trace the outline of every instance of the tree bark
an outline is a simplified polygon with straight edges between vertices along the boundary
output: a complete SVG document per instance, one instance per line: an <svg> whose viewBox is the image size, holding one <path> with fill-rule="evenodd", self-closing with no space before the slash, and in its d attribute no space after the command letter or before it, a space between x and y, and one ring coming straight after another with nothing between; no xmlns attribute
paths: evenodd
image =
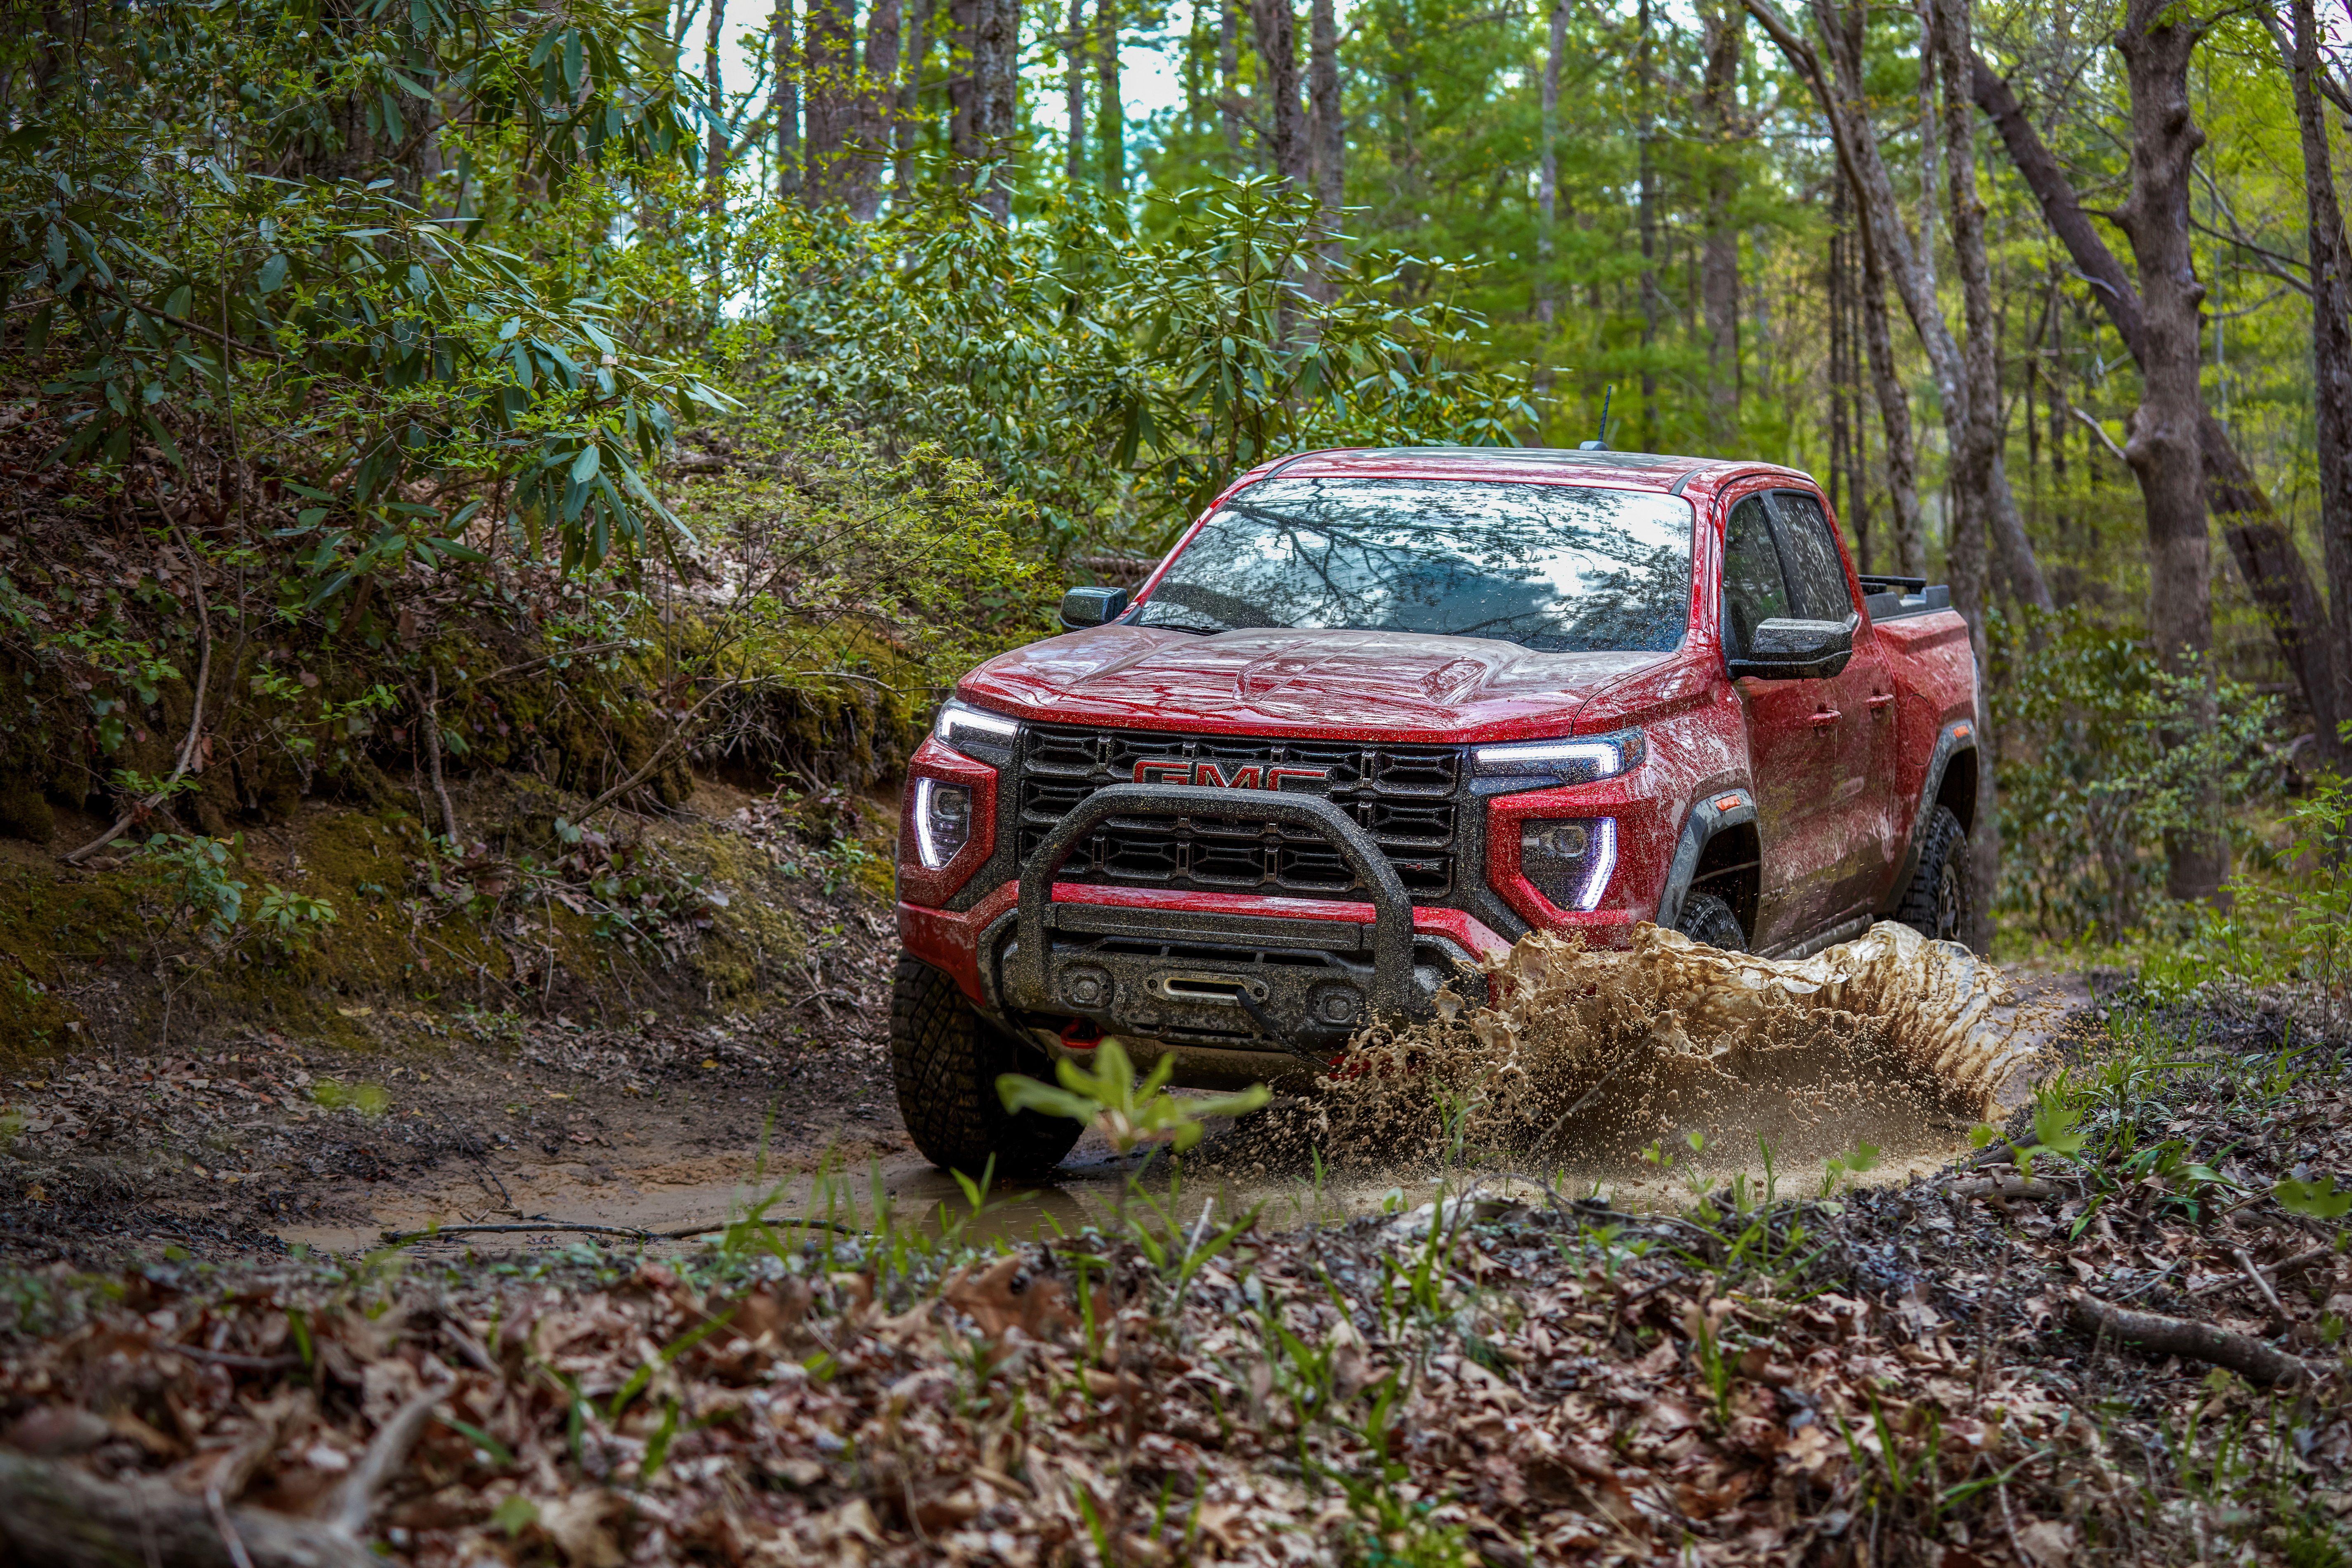
<svg viewBox="0 0 2352 1568"><path fill-rule="evenodd" d="M107 1568L157 1563L171 1568L238 1568L237 1551L253 1568L365 1568L378 1561L354 1537L329 1525L255 1508L224 1508L216 1520L205 1498L185 1496L165 1480L141 1479L109 1484L73 1467L0 1451L0 1559L52 1568ZM225 1519L237 1542L234 1552L221 1525Z"/></svg>
<svg viewBox="0 0 2352 1568"><path fill-rule="evenodd" d="M1021 8L1019 0L984 0L981 7L982 47L975 49L985 115L984 154L992 162L1007 163L1013 157L1020 123L1020 58ZM1011 172L1003 170L993 178L983 196L983 205L1000 225L1010 221Z"/></svg>
<svg viewBox="0 0 2352 1568"><path fill-rule="evenodd" d="M774 137L778 198L790 201L801 189L801 142L798 63L796 59L793 0L781 0L772 14L771 40L772 83L769 111Z"/></svg>
<svg viewBox="0 0 2352 1568"><path fill-rule="evenodd" d="M1122 22L1117 0L1097 0L1096 32L1097 94L1097 139L1100 148L1101 183L1104 193L1115 202L1122 198L1125 191L1124 114L1121 89L1121 65L1119 43Z"/></svg>
<svg viewBox="0 0 2352 1568"><path fill-rule="evenodd" d="M1293 192L1306 188L1306 151L1302 131L1294 17L1288 0L1251 0L1256 46L1266 68L1266 87L1272 102L1266 117L1274 171Z"/></svg>
<svg viewBox="0 0 2352 1568"><path fill-rule="evenodd" d="M2333 733L2338 720L2352 714L2336 695L2352 658L2338 659L2331 650L2352 647L2340 632L2332 631L2300 552L2277 518L2269 498L2218 420L2200 408L2198 428L2205 507L2219 525L2253 598L2260 606L2324 733ZM2065 174L2034 131L2012 89L1980 57L1972 60L1972 91L2078 272L2084 278L2134 361L2143 361L2143 313L2138 293L2118 261L2094 228Z"/></svg>
<svg viewBox="0 0 2352 1568"><path fill-rule="evenodd" d="M936 0L917 0L908 25L897 92L897 110L893 130L895 162L893 183L895 195L901 203L912 200L914 179L914 154L923 80L935 29Z"/></svg>
<svg viewBox="0 0 2352 1568"><path fill-rule="evenodd" d="M806 100L805 163L802 186L804 201L813 208L845 201L849 173L844 166L844 151L852 133L856 67L853 0L808 0L804 41L803 78Z"/></svg>
<svg viewBox="0 0 2352 1568"><path fill-rule="evenodd" d="M2337 196L2326 128L2313 77L2319 69L2318 26L2311 0L2292 0L2293 51L2289 64L2306 177L2307 243L2313 304L2320 527L2333 617L2319 651L2328 658L2329 706L2313 704L2321 754L2339 775L2352 776L2352 746L2338 728L2352 712L2352 324L2347 324L2352 300L2346 232Z"/></svg>
<svg viewBox="0 0 2352 1568"><path fill-rule="evenodd" d="M1243 163L1242 133L1243 121L1239 79L1239 30L1235 9L1240 0L1219 0L1218 19L1218 57L1220 122L1232 172L1238 172Z"/></svg>
<svg viewBox="0 0 2352 1568"><path fill-rule="evenodd" d="M1066 133L1066 178L1073 187L1085 183L1087 165L1087 106L1084 65L1087 38L1083 0L1069 0L1065 37L1066 66L1064 85Z"/></svg>
<svg viewBox="0 0 2352 1568"><path fill-rule="evenodd" d="M1318 247L1318 262L1309 285L1315 298L1328 303L1338 296L1338 275L1344 264L1341 232L1344 184L1345 139L1337 53L1338 35L1333 0L1311 0L1308 83L1311 104L1310 136L1314 178L1323 233Z"/></svg>
<svg viewBox="0 0 2352 1568"><path fill-rule="evenodd" d="M862 70L854 100L854 127L843 182L844 198L854 216L869 222L878 211L882 191L882 165L893 142L901 37L901 0L873 0L866 24Z"/></svg>
<svg viewBox="0 0 2352 1568"><path fill-rule="evenodd" d="M1707 440L1716 455L1727 455L1736 443L1738 431L1738 239L1728 211L1737 181L1730 149L1738 133L1736 100L1745 15L1727 1L1702 8L1704 70L1700 98L1701 124L1707 142L1700 268L1700 294L1707 340Z"/></svg>
<svg viewBox="0 0 2352 1568"><path fill-rule="evenodd" d="M1559 97L1568 17L1568 0L1554 0L1549 21L1548 51L1541 89L1540 147L1537 229L1535 247L1538 267L1534 310L1547 335L1555 320L1557 303L1553 273L1558 176ZM1549 384L1549 365L1544 372Z"/></svg>
<svg viewBox="0 0 2352 1568"><path fill-rule="evenodd" d="M2000 386L1999 329L1994 316L1982 204L1977 184L1969 92L1972 38L1972 0L1937 0L1936 44L1943 85L1944 147L1951 208L1951 240L1960 280L1967 340L1962 363L1969 386L1965 453L1955 446L1955 468L1965 477L1965 491L1979 500L1980 524L1990 535L2012 597L2047 612L2054 606L2006 476L2003 453L2005 431Z"/></svg>
<svg viewBox="0 0 2352 1568"><path fill-rule="evenodd" d="M2194 731L2209 730L2213 721L2209 546L2201 485L2200 422L2204 411L2199 381L2200 308L2206 290L2195 276L2189 224L2189 182L2193 157L2206 138L2193 119L2188 80L2191 54L2203 31L2167 0L2128 0L2116 43L2126 62L2133 132L2130 192L2116 216L2136 251L2142 311L2142 398L2124 450L2144 497L2151 568L2149 630L2158 658L2168 671L2193 682L2187 721ZM2220 891L2227 861L2210 801L2200 801L2198 812L2209 819L2168 832L2168 895L2177 900L2210 900Z"/></svg>
<svg viewBox="0 0 2352 1568"><path fill-rule="evenodd" d="M1885 442L1885 460L1895 571L1905 576L1921 576L1927 571L1925 533L1916 489L1916 450L1906 389L1895 370L1886 299L1886 279L1873 235L1866 221L1858 226L1857 237L1864 263L1860 314L1864 344Z"/></svg>
<svg viewBox="0 0 2352 1568"><path fill-rule="evenodd" d="M1643 323L1640 342L1643 352L1641 373L1642 418L1641 450L1654 451L1658 447L1655 371L1650 358L1657 335L1660 298L1655 270L1657 242L1657 201L1654 146L1654 127L1650 99L1652 68L1652 0L1640 0L1637 12L1639 28L1636 62L1637 135L1637 220L1641 262L1639 286Z"/></svg>

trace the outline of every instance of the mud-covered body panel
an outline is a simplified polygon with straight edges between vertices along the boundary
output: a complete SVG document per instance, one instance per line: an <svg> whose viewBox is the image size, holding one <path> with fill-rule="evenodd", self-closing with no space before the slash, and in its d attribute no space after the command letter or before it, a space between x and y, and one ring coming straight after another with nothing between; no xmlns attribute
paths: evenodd
<svg viewBox="0 0 2352 1568"><path fill-rule="evenodd" d="M1248 998L1328 994L1331 988L1255 980L1345 945L1323 929L1360 928L1370 954L1371 907L1310 829L1254 823L1234 788L1309 788L1338 804L1358 851L1385 857L1410 891L1416 964L1488 963L1530 929L1572 931L1613 947L1683 896L1697 840L1715 831L1748 833L1757 847L1750 946L1785 952L1894 902L1912 834L1974 717L1976 677L1965 624L1947 609L1874 623L1840 542L1852 611L1852 654L1834 676L1802 679L1731 679L1724 638L1725 518L1747 496L1793 493L1827 510L1811 479L1788 468L1620 455L1444 451L1311 454L1243 478L1237 490L1267 473L1471 479L1644 490L1678 496L1693 509L1688 623L1680 646L1664 653L1546 652L1491 639L1388 631L1250 629L1205 635L1133 625L1134 615L1000 655L958 682L958 700L1024 726L984 792L983 821L947 868L905 859L898 912L908 951L950 974L971 1004L1011 1026L1082 1051L1089 1030L1118 1025L1117 1009L1064 1019L1035 988L1009 1003L1004 975L1024 859L1060 815L1115 782L1216 785L1217 813L1146 822L1107 814L1051 881L1050 902L1128 911L1044 924L1050 943L1105 942L1104 976L1182 971L1200 985L1225 973ZM1567 908L1538 889L1520 863L1525 823L1608 822L1614 866L1590 908ZM1640 760L1616 775L1576 784L1479 778L1477 747L1633 732ZM1205 1059L1275 1067L1283 1049L1236 998L1230 1039L1204 1033L1189 1047ZM912 775L973 784L976 761L931 741L915 757ZM1147 605L1165 561L1136 595ZM1050 972L1071 972L1059 944Z"/></svg>

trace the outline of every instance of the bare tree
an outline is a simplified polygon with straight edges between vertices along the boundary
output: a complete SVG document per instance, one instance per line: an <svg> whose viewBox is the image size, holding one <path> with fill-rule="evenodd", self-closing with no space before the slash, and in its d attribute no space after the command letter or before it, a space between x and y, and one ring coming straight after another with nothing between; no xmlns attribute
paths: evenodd
<svg viewBox="0 0 2352 1568"><path fill-rule="evenodd" d="M1657 248L1657 195L1654 147L1654 127L1651 100L1653 29L1651 0L1639 0L1635 87L1637 111L1637 223L1640 255L1639 290L1643 321L1640 341L1643 353L1641 373L1642 416L1641 448L1654 451L1658 444L1655 370L1649 354L1656 340L1661 304L1655 268Z"/></svg>
<svg viewBox="0 0 2352 1568"><path fill-rule="evenodd" d="M1097 139L1100 146L1101 181L1105 194L1116 200L1125 192L1125 156L1120 44L1122 19L1117 0L1097 0Z"/></svg>
<svg viewBox="0 0 2352 1568"><path fill-rule="evenodd" d="M801 140L799 91L793 0L779 0L772 17L771 40L772 81L769 115L774 136L777 189L780 199L790 200L801 188Z"/></svg>
<svg viewBox="0 0 2352 1568"><path fill-rule="evenodd" d="M1916 488L1916 452L1907 392L1895 368L1886 297L1886 279L1871 227L1866 222L1858 226L1857 237L1864 265L1860 306L1862 334L1884 437L1886 483L1891 510L1895 572L1907 576L1922 576L1927 568L1925 532Z"/></svg>
<svg viewBox="0 0 2352 1568"><path fill-rule="evenodd" d="M2306 179L2307 253L2313 311L2320 522L2333 625L2321 629L2320 650L2327 658L2328 704L2313 703L2321 750L2337 773L2352 777L2352 748L2338 727L2352 715L2352 324L2347 324L2347 310L2352 310L2352 267L2320 102L2321 91L2335 85L2325 74L2318 57L2319 29L2311 0L2291 0L2293 32L2289 62Z"/></svg>
<svg viewBox="0 0 2352 1568"><path fill-rule="evenodd" d="M1556 282L1552 273L1558 182L1559 98L1568 18L1568 0L1554 0L1549 21L1548 51L1542 83L1538 229L1535 241L1538 272L1534 310L1538 320L1549 331L1556 314ZM1542 372L1549 384L1549 365Z"/></svg>
<svg viewBox="0 0 2352 1568"><path fill-rule="evenodd" d="M897 91L897 111L893 131L895 149L894 193L899 201L910 200L913 194L913 168L917 137L920 129L918 111L935 28L937 0L917 0L910 17Z"/></svg>
<svg viewBox="0 0 2352 1568"><path fill-rule="evenodd" d="M1256 46L1266 69L1266 91L1272 101L1266 119L1270 153L1276 173L1292 191L1306 187L1306 145L1302 129L1294 16L1288 0L1251 0Z"/></svg>
<svg viewBox="0 0 2352 1568"><path fill-rule="evenodd" d="M2253 598L2262 610L2324 733L2333 733L2338 718L2352 716L2336 694L2348 660L2332 658L2332 649L2352 647L2340 633L2332 633L2305 563L2249 466L2212 412L2200 409L2199 426L2204 504L2222 533ZM2137 290L2090 222L2069 179L2035 131L2011 87L1979 57L1972 61L1973 96L1999 132L2013 163L2035 197L2047 221L2136 363L2144 353L2143 313Z"/></svg>
<svg viewBox="0 0 2352 1568"><path fill-rule="evenodd" d="M2189 191L2192 159L2206 138L2193 118L2188 81L2191 53L2209 25L2170 0L2128 0L2116 45L2124 58L2131 103L2131 186L2116 219L2131 241L2138 270L2142 311L2141 400L2126 441L2125 455L2139 483L2146 512L2150 563L2149 631L2159 658L2170 671L2196 679L2189 722L2201 731L2213 723L2209 546L2200 469L2200 308L2206 290L2196 276L2190 228ZM2226 852L2216 825L2168 832L2168 894L2178 900L2213 898L2226 875Z"/></svg>
<svg viewBox="0 0 2352 1568"><path fill-rule="evenodd" d="M1237 171L1241 165L1243 118L1239 77L1239 30L1236 10L1239 0L1218 0L1218 54L1220 124L1231 164Z"/></svg>
<svg viewBox="0 0 2352 1568"><path fill-rule="evenodd" d="M878 211L882 189L882 162L890 150L894 137L901 34L901 0L873 0L866 26L863 68L855 90L850 150L841 183L843 198L855 216L870 221Z"/></svg>
<svg viewBox="0 0 2352 1568"><path fill-rule="evenodd" d="M1066 153L1066 174L1070 184L1076 185L1085 181L1087 158L1087 108L1084 65L1087 37L1082 0L1069 0L1065 36L1065 98Z"/></svg>
<svg viewBox="0 0 2352 1568"><path fill-rule="evenodd" d="M1716 453L1727 453L1737 439L1739 378L1738 311L1739 308L1738 237L1729 212L1738 173L1732 155L1732 144L1744 134L1737 98L1745 15L1727 0L1701 7L1704 68L1699 103L1701 123L1707 144L1704 168L1705 199L1700 268L1700 290L1707 342L1707 439Z"/></svg>
<svg viewBox="0 0 2352 1568"><path fill-rule="evenodd" d="M1311 0L1309 52L1310 153L1323 237L1318 247L1318 264L1309 282L1316 298L1328 301L1337 297L1337 274L1343 265L1341 228L1344 200L1345 138L1337 55L1339 39L1333 0Z"/></svg>
<svg viewBox="0 0 2352 1568"><path fill-rule="evenodd" d="M853 134L855 110L853 100L856 75L853 0L808 0L803 75L805 87L805 162L802 187L803 199L812 208L844 201L848 173L843 166L843 153Z"/></svg>

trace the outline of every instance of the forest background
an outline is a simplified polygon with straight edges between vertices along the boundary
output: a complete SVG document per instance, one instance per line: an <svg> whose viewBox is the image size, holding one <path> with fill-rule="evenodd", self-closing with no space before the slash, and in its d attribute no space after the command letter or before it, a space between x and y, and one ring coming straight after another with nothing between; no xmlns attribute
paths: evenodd
<svg viewBox="0 0 2352 1568"><path fill-rule="evenodd" d="M1061 582L1131 578L1232 476L1265 457L1323 444L1576 443L1783 461L1821 477L1863 570L1949 580L1976 627L2001 790L1977 851L2011 950L2159 938L2179 964L2262 931L2288 970L2312 962L2278 889L2299 865L2278 811L2344 771L2352 677L2352 319L2333 172L2346 151L2352 17L2330 6L1850 5L1380 0L1150 5L1129 0L797 0L500 6L446 0L237 0L114 6L16 2L0 41L0 434L15 496L0 526L0 830L86 862L132 847L183 871L310 796L407 802L432 852L486 887L517 861L454 809L449 781L482 770L526 770L573 793L567 828L617 803L682 800L693 767L819 801L887 779L945 682L978 655L1039 634ZM1132 64L1155 51L1158 103L1130 111Z"/></svg>

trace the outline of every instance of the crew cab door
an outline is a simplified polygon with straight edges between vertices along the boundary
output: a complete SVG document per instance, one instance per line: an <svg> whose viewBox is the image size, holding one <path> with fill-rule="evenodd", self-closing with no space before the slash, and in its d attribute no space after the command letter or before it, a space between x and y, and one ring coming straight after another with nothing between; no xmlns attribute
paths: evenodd
<svg viewBox="0 0 2352 1568"><path fill-rule="evenodd" d="M1832 799L1827 808L1833 842L1821 919L1827 925L1874 906L1885 885L1893 847L1895 730L1892 680L1882 650L1856 597L1837 538L1819 499L1807 491L1784 488L1769 493L1795 613L1806 618L1851 622L1855 628L1853 656L1840 674L1811 684L1816 707L1806 721L1824 746Z"/></svg>
<svg viewBox="0 0 2352 1568"><path fill-rule="evenodd" d="M1874 900L1884 878L1887 846L1885 816L1891 790L1893 730L1891 703L1871 700L1891 691L1879 651L1858 620L1854 654L1838 676L1822 679L1739 679L1758 808L1762 865L1753 948L1765 952L1800 942ZM1737 500L1727 517L1721 627L1726 654L1736 658L1759 622L1777 616L1843 621L1859 614L1841 554L1818 500L1803 491L1767 489Z"/></svg>

